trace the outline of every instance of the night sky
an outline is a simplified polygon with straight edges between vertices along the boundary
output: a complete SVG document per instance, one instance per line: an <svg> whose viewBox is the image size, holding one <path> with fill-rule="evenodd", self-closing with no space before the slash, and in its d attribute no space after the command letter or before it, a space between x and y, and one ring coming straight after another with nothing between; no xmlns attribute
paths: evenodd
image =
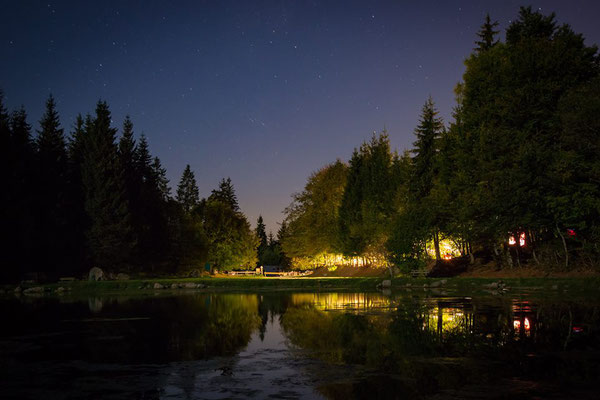
<svg viewBox="0 0 600 400"><path fill-rule="evenodd" d="M24 105L30 116L29 121L36 129L49 93L55 95L64 128L70 131L77 113L92 113L99 98L109 101L115 126L120 128L125 114L131 115L137 135L146 133L152 153L161 158L174 189L187 162L196 174L202 198L209 195L223 177L232 177L241 207L254 226L259 213L264 216L268 229L275 233L292 193L302 190L309 173L338 158L348 160L353 148L386 126L393 146L400 150L410 147L421 106L430 94L447 123L454 103L453 89L464 71L463 61L474 47L475 34L488 11L503 31L517 15L521 1L399 1L389 2L319 1L197 1L191 2L111 1L38 2L1 0L3 20L0 26L0 86L10 109ZM600 43L600 1L562 1L534 1L529 4L545 13L556 11L559 22L566 22L586 37L587 44Z"/></svg>

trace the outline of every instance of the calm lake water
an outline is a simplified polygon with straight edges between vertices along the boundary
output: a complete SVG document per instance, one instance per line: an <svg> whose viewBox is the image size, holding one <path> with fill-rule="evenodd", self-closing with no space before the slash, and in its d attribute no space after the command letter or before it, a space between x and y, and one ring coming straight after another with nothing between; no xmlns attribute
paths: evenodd
<svg viewBox="0 0 600 400"><path fill-rule="evenodd" d="M333 399L422 398L445 399L482 398L520 399L539 398L597 398L600 379L600 305L596 301L538 300L524 296L456 297L417 295L406 292L385 296L378 293L284 293L268 294L209 294L191 293L150 295L145 297L97 297L78 299L69 297L7 298L0 300L3 321L0 333L0 397L20 399L234 399L238 398L275 399L318 398Z"/></svg>

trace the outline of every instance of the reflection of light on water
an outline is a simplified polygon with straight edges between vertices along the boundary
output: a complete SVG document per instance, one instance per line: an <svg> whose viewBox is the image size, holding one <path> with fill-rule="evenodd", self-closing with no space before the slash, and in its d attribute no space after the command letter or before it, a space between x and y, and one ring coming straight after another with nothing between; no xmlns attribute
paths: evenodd
<svg viewBox="0 0 600 400"><path fill-rule="evenodd" d="M441 308L436 306L428 310L428 315L425 323L424 328L436 331L441 331L441 333L464 329L468 328L468 319L463 309L454 307Z"/></svg>
<svg viewBox="0 0 600 400"><path fill-rule="evenodd" d="M378 308L385 308L391 305L390 299L379 294L371 293L307 293L303 294L292 294L292 303L295 305L309 304L318 309L325 310L354 310Z"/></svg>

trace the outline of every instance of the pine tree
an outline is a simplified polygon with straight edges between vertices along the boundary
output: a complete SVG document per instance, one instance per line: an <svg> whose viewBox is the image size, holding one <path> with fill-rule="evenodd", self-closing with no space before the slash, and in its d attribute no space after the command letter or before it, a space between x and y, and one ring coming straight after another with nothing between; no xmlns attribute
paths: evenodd
<svg viewBox="0 0 600 400"><path fill-rule="evenodd" d="M16 208L16 204L21 200L16 197L16 185L18 181L15 168L16 164L16 159L14 158L11 128L12 119L4 105L4 96L2 90L0 93L0 167L5 175L4 189L0 191L0 215L2 223L0 223L0 276L4 281L16 279L21 272L16 266L16 262L18 258L18 247L19 241L18 230L18 215L15 214Z"/></svg>
<svg viewBox="0 0 600 400"><path fill-rule="evenodd" d="M72 267L70 272L77 273L85 272L89 265L89 253L86 247L86 239L85 234L89 228L90 224L89 218L85 211L85 196L82 178L82 168L86 146L85 142L88 138L92 122L90 115L86 115L85 120L80 114L76 117L76 121L68 142L68 157L69 161L68 168L69 192L68 197L70 213L69 214L69 225L71 233L70 247L72 255Z"/></svg>
<svg viewBox="0 0 600 400"><path fill-rule="evenodd" d="M492 22L489 13L485 16L485 21L477 35L481 39L475 42L478 46L474 50L478 52L482 52L490 49L499 42L494 37L500 32L493 29L499 25L497 21Z"/></svg>
<svg viewBox="0 0 600 400"><path fill-rule="evenodd" d="M431 192L438 174L438 163L439 143L441 135L443 131L443 122L437 115L432 98L430 97L423 106L419 123L415 131L417 139L413 144L413 175L411 183L411 192L410 201L417 206L421 214L428 217L426 224L432 234L435 248L436 258L440 262L441 258L439 246L439 225L437 209L438 205L435 200L431 198Z"/></svg>
<svg viewBox="0 0 600 400"><path fill-rule="evenodd" d="M443 122L437 115L432 98L430 97L423 106L421 113L419 124L414 132L417 139L413 144L413 162L414 168L413 181L411 187L413 195L417 198L422 198L427 196L432 188L434 179L436 175L436 160L439 148L439 142L443 127Z"/></svg>
<svg viewBox="0 0 600 400"><path fill-rule="evenodd" d="M219 200L230 206L232 210L237 212L239 211L239 207L236 194L232 183L229 177L226 179L222 179L219 185L218 189L212 191L210 198L214 200Z"/></svg>
<svg viewBox="0 0 600 400"><path fill-rule="evenodd" d="M127 115L123 124L122 135L119 141L118 151L120 168L123 174L126 188L128 192L128 198L133 208L140 193L135 193L139 186L139 179L137 171L136 158L137 151L133 129L133 124Z"/></svg>
<svg viewBox="0 0 600 400"><path fill-rule="evenodd" d="M136 244L122 171L120 170L116 141L116 129L111 127L111 115L107 103L99 101L97 105L95 118L86 134L90 137L85 141L86 145L82 167L82 179L85 192L85 208L91 223L86 235L88 244L94 265L109 269L119 268L124 266L131 261L131 255Z"/></svg>
<svg viewBox="0 0 600 400"><path fill-rule="evenodd" d="M182 207L186 213L190 213L199 203L199 192L194 175L194 174L191 170L189 163L185 169L183 173L178 186L176 195L176 199Z"/></svg>
<svg viewBox="0 0 600 400"><path fill-rule="evenodd" d="M36 191L37 183L34 172L34 144L31 137L31 127L28 123L26 110L22 107L18 110L11 113L10 120L11 141L9 158L10 168L8 174L8 190L9 194L8 215L7 225L11 227L14 242L9 250L13 263L18 261L23 270L31 270L38 267L35 258L37 254L38 238L35 215L31 211L36 207Z"/></svg>
<svg viewBox="0 0 600 400"><path fill-rule="evenodd" d="M135 158L136 169L141 177L143 182L148 182L149 180L153 180L152 167L152 158L149 149L146 137L142 134L140 138L140 141L136 149Z"/></svg>
<svg viewBox="0 0 600 400"><path fill-rule="evenodd" d="M68 251L68 245L71 239L70 235L69 216L70 212L68 180L68 159L64 134L61 127L54 99L51 95L46 102L46 111L41 121L36 142L37 146L37 174L38 180L36 201L40 204L37 208L38 218L38 227L37 231L40 237L40 249L47 259L44 265L50 274L56 275L58 265L64 268L64 264L69 256Z"/></svg>
<svg viewBox="0 0 600 400"><path fill-rule="evenodd" d="M155 157L152 164L152 172L155 178L158 190L159 190L162 200L165 202L169 201L171 197L171 189L169 186L169 181L166 176L166 169L162 167L161 160L157 157Z"/></svg>
<svg viewBox="0 0 600 400"><path fill-rule="evenodd" d="M263 256L268 246L267 234L266 233L266 228L261 215L259 215L255 232L259 240L258 255L258 259L260 264L262 262Z"/></svg>

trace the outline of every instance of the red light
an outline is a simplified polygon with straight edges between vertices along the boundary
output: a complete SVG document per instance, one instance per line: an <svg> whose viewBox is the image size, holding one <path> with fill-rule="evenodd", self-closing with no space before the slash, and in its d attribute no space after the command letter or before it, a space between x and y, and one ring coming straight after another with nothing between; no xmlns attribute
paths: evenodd
<svg viewBox="0 0 600 400"><path fill-rule="evenodd" d="M524 321L524 329L527 331L529 331L531 327L530 324L530 322L528 318L525 318Z"/></svg>

